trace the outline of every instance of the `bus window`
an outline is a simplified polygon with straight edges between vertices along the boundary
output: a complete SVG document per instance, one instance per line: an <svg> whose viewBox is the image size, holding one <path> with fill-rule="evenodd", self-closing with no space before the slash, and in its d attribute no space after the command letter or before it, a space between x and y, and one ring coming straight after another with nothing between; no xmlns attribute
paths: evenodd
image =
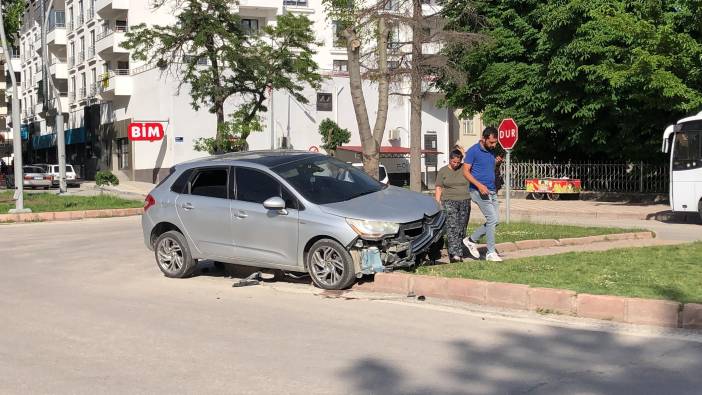
<svg viewBox="0 0 702 395"><path fill-rule="evenodd" d="M673 170L682 170L698 168L702 168L702 130L684 130L675 134L673 157Z"/></svg>

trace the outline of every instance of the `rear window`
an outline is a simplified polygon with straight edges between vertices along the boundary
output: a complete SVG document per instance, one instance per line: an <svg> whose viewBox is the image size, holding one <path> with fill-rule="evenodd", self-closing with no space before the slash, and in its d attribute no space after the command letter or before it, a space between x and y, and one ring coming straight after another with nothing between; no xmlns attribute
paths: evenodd
<svg viewBox="0 0 702 395"><path fill-rule="evenodd" d="M383 166L379 167L379 179L382 180L387 176L386 170Z"/></svg>
<svg viewBox="0 0 702 395"><path fill-rule="evenodd" d="M44 171L42 168L36 167L24 167L23 170L26 173L44 173Z"/></svg>

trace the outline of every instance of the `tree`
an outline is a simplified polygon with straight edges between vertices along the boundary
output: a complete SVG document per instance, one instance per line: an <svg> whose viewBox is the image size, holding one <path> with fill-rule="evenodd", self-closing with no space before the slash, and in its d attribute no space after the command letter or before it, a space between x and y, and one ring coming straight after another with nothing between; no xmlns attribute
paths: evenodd
<svg viewBox="0 0 702 395"><path fill-rule="evenodd" d="M655 158L665 126L688 114L699 111L702 105L702 5L697 1L675 0L652 1L594 0L543 1L537 0L473 1L474 8L485 20L464 20L458 8L462 1L449 1L445 9L453 23L470 32L481 32L491 39L470 51L452 47L447 53L466 75L466 85L442 82L448 104L460 108L467 114L481 113L488 123L497 124L501 118L509 116L517 120L524 135L514 153L521 158L568 160L572 159L649 160Z"/></svg>
<svg viewBox="0 0 702 395"><path fill-rule="evenodd" d="M363 147L364 169L377 171L379 152L387 117L388 96L410 96L410 188L416 191L421 190L421 144L422 104L427 92L431 91L432 81L439 73L454 81L457 74L446 56L435 50L424 51L425 45L439 48L445 41L464 46L480 39L480 35L448 29L442 11L437 7L430 7L430 12L424 12L422 0L390 0L350 2L346 0L330 1L337 5L333 17L341 19L345 24L341 34L346 39L349 62L350 87ZM374 129L371 134L362 88L362 78L378 82L379 105ZM465 3L462 9L464 13L472 15L469 6Z"/></svg>
<svg viewBox="0 0 702 395"><path fill-rule="evenodd" d="M246 30L242 27L239 15L234 9L231 0L183 0L175 11L175 23L168 26L147 26L143 24L131 29L123 46L133 51L131 56L136 60L156 63L180 79L179 91L183 85L187 85L192 100L191 105L196 110L205 105L217 118L217 128L216 137L197 140L194 148L215 153L247 149L246 140L250 133L262 129L259 113L267 111L266 100L275 90L285 91L301 103L309 102L302 94L305 84L316 88L321 80L311 47L316 43L311 21L305 16L299 16L289 13L279 16L275 26L266 26L259 32ZM238 104L229 121L225 120L225 104L231 97Z"/></svg>
<svg viewBox="0 0 702 395"><path fill-rule="evenodd" d="M335 122L328 118L326 118L319 124L319 132L322 137L323 144L322 147L332 156L334 156L336 149L340 146L349 142L350 140L351 134L348 129L342 128Z"/></svg>
<svg viewBox="0 0 702 395"><path fill-rule="evenodd" d="M371 1L367 2L362 0L323 0L327 7L327 14L336 25L339 40L346 46L350 89L355 114L361 142L364 171L375 178L379 179L380 149L386 126L388 110L389 79L387 59L387 44L389 35L384 10L385 6L390 0ZM368 112L363 91L363 79L369 79L378 83L378 106L373 129L371 129ZM362 62L365 54L361 50L368 46L365 56L374 58L375 71L362 70Z"/></svg>
<svg viewBox="0 0 702 395"><path fill-rule="evenodd" d="M13 47L17 44L18 34L22 24L22 17L26 6L26 2L22 0L4 0L2 3L3 21L6 36L9 46Z"/></svg>

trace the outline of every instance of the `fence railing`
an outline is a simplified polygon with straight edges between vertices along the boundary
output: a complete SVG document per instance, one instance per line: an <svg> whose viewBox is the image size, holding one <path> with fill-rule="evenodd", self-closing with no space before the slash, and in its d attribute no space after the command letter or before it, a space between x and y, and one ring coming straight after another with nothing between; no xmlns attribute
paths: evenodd
<svg viewBox="0 0 702 395"><path fill-rule="evenodd" d="M515 190L525 190L525 180L535 178L561 178L565 177L580 179L583 191L604 192L668 193L669 187L669 165L657 165L642 163L563 163L527 162L511 163L512 173L510 185ZM505 174L504 164L501 174Z"/></svg>

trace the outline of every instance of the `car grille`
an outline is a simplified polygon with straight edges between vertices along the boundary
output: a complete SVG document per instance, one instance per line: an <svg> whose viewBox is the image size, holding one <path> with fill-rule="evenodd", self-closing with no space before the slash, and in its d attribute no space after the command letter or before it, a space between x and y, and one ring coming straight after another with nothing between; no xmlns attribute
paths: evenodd
<svg viewBox="0 0 702 395"><path fill-rule="evenodd" d="M403 224L400 225L399 233L398 235L400 240L405 241L409 241L411 244L413 253L417 253L423 251L434 238L437 233L443 231L443 226L445 222L445 215L443 210L432 216L426 216L421 220Z"/></svg>

